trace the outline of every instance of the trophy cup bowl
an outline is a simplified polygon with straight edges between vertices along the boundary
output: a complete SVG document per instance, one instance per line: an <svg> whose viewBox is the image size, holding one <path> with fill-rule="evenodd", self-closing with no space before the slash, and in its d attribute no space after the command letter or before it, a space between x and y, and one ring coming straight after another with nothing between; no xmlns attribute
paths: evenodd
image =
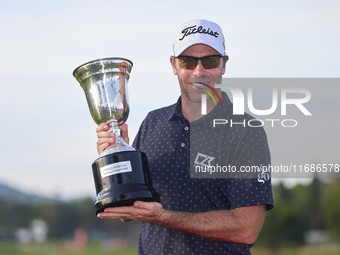
<svg viewBox="0 0 340 255"><path fill-rule="evenodd" d="M95 203L95 213L98 214L108 207L131 206L136 201L153 201L160 202L159 196L155 189L153 188L146 154L140 151L137 151L123 140L121 136L119 126L125 123L128 117L130 108L129 105L127 86L133 64L130 60L122 58L104 58L85 63L74 70L73 75L80 84L85 93L89 109L93 119L98 125L110 121L110 130L116 134L117 147L106 149L100 155L92 164L92 169L97 197Z"/></svg>

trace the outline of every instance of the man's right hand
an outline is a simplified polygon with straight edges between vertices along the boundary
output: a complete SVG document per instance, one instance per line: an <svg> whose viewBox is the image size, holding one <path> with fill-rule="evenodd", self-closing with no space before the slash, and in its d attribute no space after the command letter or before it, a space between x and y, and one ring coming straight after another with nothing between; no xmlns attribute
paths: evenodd
<svg viewBox="0 0 340 255"><path fill-rule="evenodd" d="M109 148L112 148L116 146L116 138L114 133L110 131L110 121L105 123L101 123L96 129L98 139L97 144L97 150L98 154ZM127 124L123 124L123 125L119 127L121 131L121 133L123 140L127 143L129 143L128 131L128 127Z"/></svg>

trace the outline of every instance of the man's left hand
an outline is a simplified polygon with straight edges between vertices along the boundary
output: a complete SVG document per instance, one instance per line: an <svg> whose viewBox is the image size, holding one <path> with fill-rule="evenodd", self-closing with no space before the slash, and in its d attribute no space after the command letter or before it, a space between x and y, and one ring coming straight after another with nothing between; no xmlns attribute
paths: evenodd
<svg viewBox="0 0 340 255"><path fill-rule="evenodd" d="M114 207L107 208L96 216L103 219L120 219L124 222L127 222L131 220L139 221L152 222L159 222L163 213L165 211L160 203L156 202L149 202L136 201L132 206Z"/></svg>

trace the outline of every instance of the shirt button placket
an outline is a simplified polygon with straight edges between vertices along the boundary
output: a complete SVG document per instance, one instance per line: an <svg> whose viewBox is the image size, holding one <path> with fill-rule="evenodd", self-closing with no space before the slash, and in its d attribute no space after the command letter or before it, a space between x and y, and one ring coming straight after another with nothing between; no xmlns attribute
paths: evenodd
<svg viewBox="0 0 340 255"><path fill-rule="evenodd" d="M185 142L181 142L181 146L183 149L186 145L185 141L186 143L187 141L187 135L189 128L189 127L187 124L184 128L184 130L187 132L184 132L184 134Z"/></svg>

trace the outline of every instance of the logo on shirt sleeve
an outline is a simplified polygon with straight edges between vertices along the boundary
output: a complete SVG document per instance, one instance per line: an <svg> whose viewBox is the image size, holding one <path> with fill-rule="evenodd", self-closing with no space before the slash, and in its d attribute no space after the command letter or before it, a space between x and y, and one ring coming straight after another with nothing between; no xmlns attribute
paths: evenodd
<svg viewBox="0 0 340 255"><path fill-rule="evenodd" d="M266 181L270 180L270 173L266 171L262 168L261 167L261 171L258 173L258 177L257 181L261 183L265 183Z"/></svg>

